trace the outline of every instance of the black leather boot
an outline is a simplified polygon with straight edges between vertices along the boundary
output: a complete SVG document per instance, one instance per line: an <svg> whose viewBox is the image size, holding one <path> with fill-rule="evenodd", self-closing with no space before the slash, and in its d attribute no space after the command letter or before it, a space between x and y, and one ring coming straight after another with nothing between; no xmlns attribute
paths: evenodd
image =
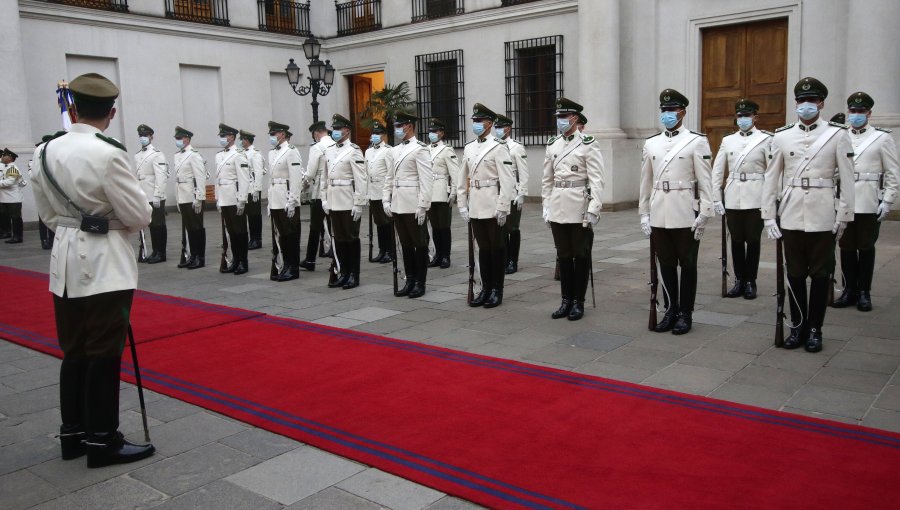
<svg viewBox="0 0 900 510"><path fill-rule="evenodd" d="M672 335L682 335L687 333L691 330L692 326L692 311L681 311L677 316L676 321L672 330Z"/></svg>
<svg viewBox="0 0 900 510"><path fill-rule="evenodd" d="M254 214L252 215L247 215L248 231L249 235L248 250L253 250L262 248L262 214Z"/></svg>
<svg viewBox="0 0 900 510"><path fill-rule="evenodd" d="M428 253L426 248L417 248L415 253L416 257L416 272L415 285L409 292L408 297L413 299L421 297L426 293L426 288L427 270L429 266L428 261Z"/></svg>
<svg viewBox="0 0 900 510"><path fill-rule="evenodd" d="M726 294L725 298L735 298L743 296L745 292L745 287L744 282L740 280L736 280L734 285Z"/></svg>
<svg viewBox="0 0 900 510"><path fill-rule="evenodd" d="M439 267L443 269L448 269L451 265L450 255L451 247L451 231L449 227L441 229L441 249L442 247L441 259Z"/></svg>
<svg viewBox="0 0 900 510"><path fill-rule="evenodd" d="M757 286L755 281L749 281L745 283L744 295L744 299L751 300L755 299L757 296Z"/></svg>
<svg viewBox="0 0 900 510"><path fill-rule="evenodd" d="M858 301L858 272L861 261L858 259L856 250L848 250L840 249L841 270L844 280L844 287L840 296L832 302L831 306L835 308L843 308L856 305Z"/></svg>
<svg viewBox="0 0 900 510"><path fill-rule="evenodd" d="M783 348L788 349L795 349L803 346L807 339L809 328L809 319L807 316L807 295L806 278L801 278L788 276L788 280L790 287L788 295L786 297L789 303L792 325L791 332L788 338L784 340Z"/></svg>
<svg viewBox="0 0 900 510"><path fill-rule="evenodd" d="M859 290L859 295L856 308L860 311L867 312L872 310L872 304L870 294L871 284L873 276L875 261L875 249L870 250L859 250L859 270L858 274Z"/></svg>
<svg viewBox="0 0 900 510"><path fill-rule="evenodd" d="M359 286L360 281L359 277L360 273L361 247L361 242L358 238L345 244L349 247L348 252L347 260L349 267L349 273L346 283L341 287L344 289L351 289Z"/></svg>
<svg viewBox="0 0 900 510"><path fill-rule="evenodd" d="M347 282L349 278L348 250L352 243L341 241L334 241L331 252L332 252L333 257L336 257L340 267L340 276L333 282L328 284L328 288L342 288Z"/></svg>
<svg viewBox="0 0 900 510"><path fill-rule="evenodd" d="M432 230L432 240L434 247L434 255L431 259L427 264L427 267L439 267L440 265L441 253L442 255L441 229L436 228Z"/></svg>
<svg viewBox="0 0 900 510"><path fill-rule="evenodd" d="M58 436L60 440L62 460L72 460L80 457L86 454L86 447L85 443L86 435L82 425L80 424L67 424L63 423L60 428L60 432Z"/></svg>
<svg viewBox="0 0 900 510"><path fill-rule="evenodd" d="M736 241L732 240L731 245L732 265L736 281L733 287L726 293L725 297L730 298L742 297L745 291L744 284L745 280L744 277L745 273L746 257L745 243L742 241Z"/></svg>
<svg viewBox="0 0 900 510"><path fill-rule="evenodd" d="M235 244L233 252L236 260L235 261L233 274L238 275L244 274L248 272L248 245L249 241L246 233L238 234L234 238Z"/></svg>
<svg viewBox="0 0 900 510"><path fill-rule="evenodd" d="M77 458L85 454L86 450L84 445L85 435L83 410L84 400L84 393L88 363L87 359L67 357L62 360L60 371L60 411L62 422L59 435L63 460L69 460Z"/></svg>
<svg viewBox="0 0 900 510"><path fill-rule="evenodd" d="M23 233L24 231L23 220L20 216L19 218L12 218L12 237L5 241L6 244L18 244L23 242Z"/></svg>
<svg viewBox="0 0 900 510"><path fill-rule="evenodd" d="M145 261L146 263L151 264L161 263L166 261L167 230L165 226L159 226L155 227L150 227L150 233L153 246L153 253Z"/></svg>
<svg viewBox="0 0 900 510"><path fill-rule="evenodd" d="M472 300L469 304L470 307L478 307L483 306L485 302L488 298L490 293L490 289L482 287L481 291L476 295L474 296Z"/></svg>
<svg viewBox="0 0 900 510"><path fill-rule="evenodd" d="M823 347L823 341L822 332L814 328L811 328L809 336L805 344L804 349L808 352L813 353L820 352Z"/></svg>
<svg viewBox="0 0 900 510"><path fill-rule="evenodd" d="M570 258L558 259L560 278L560 283L562 299L560 307L550 315L553 319L557 319L567 317L571 311L573 304L573 299L575 294L574 283L574 260Z"/></svg>
<svg viewBox="0 0 900 510"><path fill-rule="evenodd" d="M122 464L134 462L150 457L155 451L155 447L151 444L135 444L125 440L121 432L99 433L91 434L86 441L87 449L87 468L98 468L116 464Z"/></svg>
<svg viewBox="0 0 900 510"><path fill-rule="evenodd" d="M521 230L509 231L509 242L507 248L508 251L507 256L508 261L505 270L505 274L513 274L517 272L519 252L521 241Z"/></svg>
<svg viewBox="0 0 900 510"><path fill-rule="evenodd" d="M678 307L678 295L679 291L678 286L677 269L674 267L669 267L661 266L659 270L660 275L663 285L662 293L666 311L662 319L657 324L654 332L666 332L671 331L674 327L677 319Z"/></svg>
<svg viewBox="0 0 900 510"><path fill-rule="evenodd" d="M578 320L582 318L584 314L584 301L574 300L570 312L567 317L569 321L574 321Z"/></svg>
<svg viewBox="0 0 900 510"><path fill-rule="evenodd" d="M872 310L872 303L870 293L870 291L860 291L859 294L857 304L857 309L863 312L867 312Z"/></svg>
<svg viewBox="0 0 900 510"><path fill-rule="evenodd" d="M672 330L676 324L678 312L675 306L670 306L665 313L662 319L658 322L656 328L653 330L656 332L667 332Z"/></svg>
<svg viewBox="0 0 900 510"><path fill-rule="evenodd" d="M496 289L491 289L490 293L485 301L483 305L484 308L493 308L498 306L502 304L503 290L494 288Z"/></svg>
<svg viewBox="0 0 900 510"><path fill-rule="evenodd" d="M409 293L415 285L415 255L412 249L404 249L402 251L404 271L406 278L406 282L404 286L395 293L395 296L400 297L408 296Z"/></svg>
<svg viewBox="0 0 900 510"><path fill-rule="evenodd" d="M186 267L189 269L196 269L205 267L205 259L206 235L205 228L202 228L195 231L194 232L196 243L192 245L191 250L192 257L191 258L191 263Z"/></svg>
<svg viewBox="0 0 900 510"><path fill-rule="evenodd" d="M185 257L184 249L181 249L180 261L177 266L179 268L187 268L193 261L195 257L195 250L197 247L196 234L192 231L186 231L187 245L190 252L190 256Z"/></svg>
<svg viewBox="0 0 900 510"><path fill-rule="evenodd" d="M560 307L555 311L551 315L552 319L559 319L568 316L572 309L573 303L571 299L565 296L564 296L561 301Z"/></svg>
<svg viewBox="0 0 900 510"><path fill-rule="evenodd" d="M804 347L806 351L812 353L822 351L822 327L827 307L828 293L828 288L832 283L829 277L820 278L813 278L810 285L808 306L809 328L809 335Z"/></svg>

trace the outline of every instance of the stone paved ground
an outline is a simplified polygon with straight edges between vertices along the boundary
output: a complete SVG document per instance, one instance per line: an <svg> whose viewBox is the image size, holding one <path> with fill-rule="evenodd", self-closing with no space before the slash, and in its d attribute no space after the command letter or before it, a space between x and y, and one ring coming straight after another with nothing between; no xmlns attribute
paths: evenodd
<svg viewBox="0 0 900 510"><path fill-rule="evenodd" d="M753 301L720 299L719 221L711 223L702 244L698 302L693 332L682 337L647 332L648 241L639 233L636 210L604 214L597 232L593 257L597 303L580 322L550 321L549 314L559 304L558 284L552 280L553 247L548 229L540 222L538 205L528 204L523 222L523 247L519 273L508 278L503 306L490 310L467 308L464 224L454 217L453 268L429 272L428 293L419 301L392 296L389 266L362 263L362 287L349 291L327 289L324 267L293 282L280 284L268 281L270 239L266 236L264 250L250 252L251 272L241 278L216 272L220 219L213 210L207 217L210 268L196 271L176 270L177 214L169 214L170 240L169 263L141 267L140 288L310 321L675 390L900 432L900 298L900 223L890 222L882 227L873 297L875 308L871 313L830 309L825 322L825 351L815 354L773 348L774 243L764 242L759 299ZM7 508L386 508L468 509L476 506L355 462L152 392L148 396L148 415L158 455L137 464L88 471L82 462L61 462L54 433L58 425L57 359L0 341L0 507ZM33 230L21 246L0 245L0 264L46 272L48 253L40 250ZM142 435L135 388L123 384L122 429L137 441ZM3 289L6 306L16 306L12 289Z"/></svg>

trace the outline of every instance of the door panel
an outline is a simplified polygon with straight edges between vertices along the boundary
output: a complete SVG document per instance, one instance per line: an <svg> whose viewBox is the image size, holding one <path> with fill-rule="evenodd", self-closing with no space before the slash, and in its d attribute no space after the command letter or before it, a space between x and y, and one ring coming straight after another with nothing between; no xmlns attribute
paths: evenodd
<svg viewBox="0 0 900 510"><path fill-rule="evenodd" d="M371 130L363 127L360 121L360 114L364 109L370 98L373 90L373 84L372 79L364 76L354 75L349 77L351 82L350 93L350 119L353 123L351 138L353 142L360 146L363 151L368 147L371 133Z"/></svg>

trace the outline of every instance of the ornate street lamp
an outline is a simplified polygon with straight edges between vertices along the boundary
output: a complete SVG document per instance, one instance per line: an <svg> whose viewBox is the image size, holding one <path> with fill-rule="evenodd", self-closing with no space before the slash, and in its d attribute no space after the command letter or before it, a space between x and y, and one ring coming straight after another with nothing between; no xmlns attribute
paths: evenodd
<svg viewBox="0 0 900 510"><path fill-rule="evenodd" d="M308 85L300 85L300 68L294 62L293 58L289 59L289 63L285 69L289 83L294 93L300 96L312 95L313 122L318 122L318 96L324 96L328 94L333 83L335 70L328 59L323 63L319 58L321 44L313 37L309 37L303 44L304 55L309 60L308 69Z"/></svg>

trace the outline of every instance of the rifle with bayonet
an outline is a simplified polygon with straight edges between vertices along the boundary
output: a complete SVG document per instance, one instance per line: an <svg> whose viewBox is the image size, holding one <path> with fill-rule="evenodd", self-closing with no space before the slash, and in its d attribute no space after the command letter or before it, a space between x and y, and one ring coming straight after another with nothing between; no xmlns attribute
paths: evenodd
<svg viewBox="0 0 900 510"><path fill-rule="evenodd" d="M650 288L650 307L648 327L650 331L655 330L657 325L658 289L658 277L656 259L656 250L653 236L651 234L650 239L650 280L649 284Z"/></svg>

